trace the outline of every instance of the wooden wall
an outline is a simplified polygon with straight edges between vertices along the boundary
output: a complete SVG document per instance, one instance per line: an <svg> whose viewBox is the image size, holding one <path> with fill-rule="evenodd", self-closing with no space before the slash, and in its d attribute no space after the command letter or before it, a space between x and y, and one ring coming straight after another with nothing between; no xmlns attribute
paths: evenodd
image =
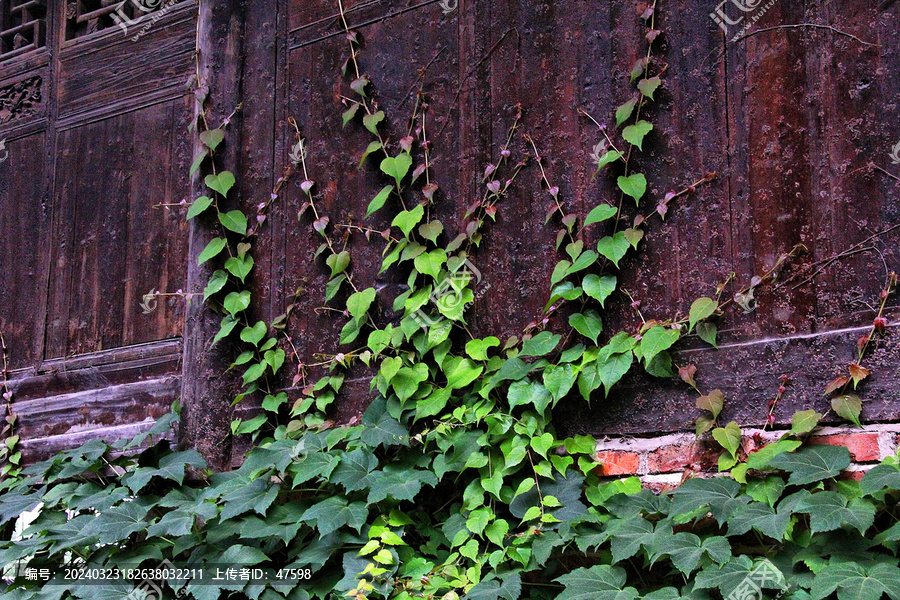
<svg viewBox="0 0 900 600"><path fill-rule="evenodd" d="M173 297L145 316L138 302L151 289L173 292L187 285L187 230L177 203L189 195L190 117L196 6L186 0L134 42L106 19L90 24L63 14L61 2L48 4L46 45L0 61L0 89L39 78L40 98L0 125L10 156L0 167L0 325L12 350L17 408L35 451L69 443L84 432L119 432L161 412L179 394L185 303ZM656 57L669 66L648 117L655 124L638 164L647 174L653 199L716 170L720 177L677 203L663 227L652 227L640 254L624 274L647 319L682 312L734 272L743 286L799 243L810 249L792 268L808 267L900 223L900 184L871 164L900 176L887 154L900 140L900 39L896 34L900 3L857 0L775 1L743 40L733 41L709 18L714 3L660 0ZM615 108L631 95L626 74L643 50L642 1L462 0L448 13L437 0L346 0L348 22L364 37L361 66L372 78L393 139L403 136L422 68L434 143L434 171L441 187L436 210L449 235L462 228L465 207L482 194L479 176L496 155L518 105L569 210L583 214L616 192L613 177L594 177L588 153L601 137L580 109L609 124ZM243 4L241 50L219 49L244 103L228 153L240 173L237 199L248 209L267 199L295 138L287 119L295 118L307 143L320 206L336 222L360 222L383 177L372 164L355 168L369 136L356 124L341 128L339 95L349 89L339 70L348 52L333 0L259 0ZM855 353L855 340L870 321L886 268L900 267L898 231L864 244L867 249L827 268L810 285L760 290L756 312L728 311L718 352L690 340L681 359L699 365L702 388L721 387L729 400L726 417L760 424L781 372L795 379L778 418L786 418L796 408L827 408L821 389ZM543 225L549 202L535 169L527 169L504 203L474 260L485 279L469 321L474 334L510 336L536 318L547 298L556 228ZM296 220L303 194L295 184L277 201L254 249L258 317L269 319L282 313L298 286L307 289L291 326L302 355L333 350L342 322L313 312L322 303L323 269L310 259L319 241L309 225ZM561 408L558 421L569 431L649 433L685 429L695 414L692 396L681 383L632 377L608 399ZM865 386L866 420L900 420L898 333L894 328L870 360L875 374ZM353 243L355 270L362 283L391 289L398 282L377 277L381 246ZM368 404L364 373L358 371L337 413L347 419ZM619 305L607 314L608 328L638 325L631 310ZM383 230L390 221L380 214L367 224ZM391 294L383 294L386 319ZM890 317L900 316L895 298Z"/></svg>

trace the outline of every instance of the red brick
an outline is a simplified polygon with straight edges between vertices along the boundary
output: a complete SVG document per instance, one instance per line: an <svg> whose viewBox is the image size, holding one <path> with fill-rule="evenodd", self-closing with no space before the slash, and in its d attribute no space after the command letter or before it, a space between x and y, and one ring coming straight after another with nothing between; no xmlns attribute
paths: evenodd
<svg viewBox="0 0 900 600"><path fill-rule="evenodd" d="M846 480L861 481L865 475L867 471L860 471L856 470L854 471L846 471L842 473L837 478L841 480Z"/></svg>
<svg viewBox="0 0 900 600"><path fill-rule="evenodd" d="M671 473L683 471L689 467L693 461L693 445L681 444L662 446L656 450L652 451L648 454L648 472L652 474L659 473Z"/></svg>
<svg viewBox="0 0 900 600"><path fill-rule="evenodd" d="M882 459L879 447L878 438L878 434L873 432L861 432L859 433L839 434L835 435L817 436L810 437L810 443L815 444L839 446L844 446L848 448L851 454L851 457L854 462L874 462Z"/></svg>
<svg viewBox="0 0 900 600"><path fill-rule="evenodd" d="M598 468L596 472L600 476L632 475L637 473L639 469L640 458L639 454L633 452L619 451L600 451L595 455L595 459L602 464Z"/></svg>
<svg viewBox="0 0 900 600"><path fill-rule="evenodd" d="M666 473L679 472L690 468L696 471L716 471L719 457L723 451L715 442L709 442L700 440L690 444L679 444L664 446L648 454L648 473Z"/></svg>

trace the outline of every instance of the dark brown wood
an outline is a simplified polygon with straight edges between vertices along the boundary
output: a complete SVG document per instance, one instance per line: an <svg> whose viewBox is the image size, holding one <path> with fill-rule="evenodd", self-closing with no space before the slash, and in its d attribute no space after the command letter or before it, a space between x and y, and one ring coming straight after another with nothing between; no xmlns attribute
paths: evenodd
<svg viewBox="0 0 900 600"><path fill-rule="evenodd" d="M226 342L211 347L211 343L220 326L221 317L199 300L189 303L185 321L182 398L183 408L179 440L180 446L196 448L214 469L225 469L231 462L230 424L231 420L230 402L235 393L234 376L229 376L226 370L234 355L233 350ZM212 92L205 106L208 121L214 128L241 103L242 50L244 17L243 3L236 0L207 0L200 5L198 35L199 82ZM201 294L214 269L212 264L197 265L198 256L215 234L208 219L198 218L191 222L186 291ZM234 149L241 147L240 129L232 127L229 131L226 150L217 157L217 169L239 172L240 160ZM193 182L194 197L207 194L208 190L201 182L202 171ZM197 106L195 118L204 107ZM194 152L201 150L198 142Z"/></svg>
<svg viewBox="0 0 900 600"><path fill-rule="evenodd" d="M149 291L201 293L215 264L197 267L196 258L213 234L211 218L200 218L188 228L178 203L206 193L205 185L186 176L197 141L187 131L194 107L193 56L199 33L200 81L209 88L208 115L212 128L243 103L216 158L216 170L233 170L239 182L225 204L253 214L282 174L296 137L288 119L295 118L305 139L318 207L336 223L354 222L385 230L395 206L365 221L365 206L386 180L374 160L356 168L369 136L357 122L342 128L340 95L349 93L348 80L339 70L349 53L335 0L202 0L198 31L194 2L178 2L157 19L117 26L113 8L94 0L78 0L71 15L63 2L47 3L44 42L8 49L13 36L0 26L0 134L10 154L0 165L0 323L12 351L14 391L36 454L90 437L131 430L180 395L185 409L180 444L197 447L217 469L239 460L240 442L231 448L229 421L254 414L254 398L233 412L229 405L240 385L225 370L239 349L226 343L209 348L221 319L200 302L169 296L147 315L138 304ZM800 243L810 252L792 262L781 278L801 277L757 290L758 308L748 315L731 307L721 319L721 352L689 339L676 361L697 364L702 388L726 391L726 417L758 425L781 372L794 379L777 415L783 421L795 408L828 408L821 388L852 360L856 337L871 320L886 270L900 266L900 230L869 240L862 251L831 264L806 285L793 289L818 263L900 223L900 183L872 165L900 177L887 155L900 140L900 38L895 34L900 4L849 0L840 6L823 0L774 3L740 40L710 20L711 4L660 1L653 70L666 69L656 100L643 115L655 125L634 164L646 172L650 190L639 208L626 203L627 217L652 212L656 200L713 170L720 178L672 205L665 223L653 222L637 257L619 275L648 319L684 315L696 297L714 295L716 284L736 273L725 299ZM384 131L393 141L404 135L423 68L438 193L433 215L444 223L447 241L463 228L465 208L483 193L481 174L497 153L519 103L524 111L522 130L532 135L567 210L583 214L600 202L619 203L615 168L594 178L589 153L602 136L579 108L611 127L615 108L634 94L626 73L646 49L640 6L626 0L588 4L577 0L461 1L445 13L439 0L346 0L346 19L362 35L361 68L372 78L375 97L388 116ZM549 292L558 217L544 224L551 201L533 165L523 172L472 258L484 277L468 321L474 335L518 336L540 313ZM295 289L304 289L288 330L302 360L338 349L339 315L317 313L326 280L323 265L311 259L321 240L297 214L304 199L295 177L273 205L253 244L253 321L283 314ZM649 433L685 429L695 414L693 393L681 384L633 375L607 400L598 396L588 410L578 400L559 408L558 421L571 431ZM862 387L867 420L900 420L895 328L869 358L874 374ZM383 322L402 281L378 274L383 244L350 240L357 285L378 287ZM353 370L334 414L341 422L360 414L370 400L365 370ZM604 315L607 333L640 327L640 317L619 297ZM134 390L151 403L144 413L125 397ZM548 325L564 331L568 307ZM604 231L592 227L583 239L590 247ZM897 320L899 302L893 298L888 318ZM513 155L531 150L519 138Z"/></svg>

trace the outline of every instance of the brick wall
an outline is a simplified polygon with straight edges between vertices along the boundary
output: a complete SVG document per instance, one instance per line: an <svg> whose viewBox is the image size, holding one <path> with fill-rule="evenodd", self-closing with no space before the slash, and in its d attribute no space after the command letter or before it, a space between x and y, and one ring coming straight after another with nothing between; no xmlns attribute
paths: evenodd
<svg viewBox="0 0 900 600"><path fill-rule="evenodd" d="M685 433L646 438L630 437L608 437L598 441L596 457L601 464L597 473L607 477L639 476L647 487L658 489L678 485L685 477L702 473L716 473L718 460L722 450L708 434L697 440L693 434ZM853 462L845 475L858 480L871 467L897 452L900 424L867 426L863 429L852 427L824 427L816 430L806 443L840 445L849 448ZM778 439L784 434L784 430L747 429L743 429L743 452L750 453Z"/></svg>

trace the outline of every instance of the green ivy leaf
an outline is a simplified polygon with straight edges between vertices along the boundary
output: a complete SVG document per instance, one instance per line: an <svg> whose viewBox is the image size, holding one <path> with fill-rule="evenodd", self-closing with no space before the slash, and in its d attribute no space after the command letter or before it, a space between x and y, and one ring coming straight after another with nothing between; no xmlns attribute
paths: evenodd
<svg viewBox="0 0 900 600"><path fill-rule="evenodd" d="M589 339L596 345L600 334L603 330L602 320L599 314L593 310L589 310L582 314L577 313L570 316L568 321L570 326L581 334Z"/></svg>
<svg viewBox="0 0 900 600"><path fill-rule="evenodd" d="M627 177L621 175L617 180L617 184L620 190L629 196L635 199L637 205L639 206L640 200L646 192L647 186L647 182L645 176L641 172Z"/></svg>
<svg viewBox="0 0 900 600"><path fill-rule="evenodd" d="M465 596L465 600L518 600L521 596L521 577L519 573L505 574L497 579L490 576L486 577L469 591Z"/></svg>
<svg viewBox="0 0 900 600"><path fill-rule="evenodd" d="M725 427L720 427L713 430L712 436L732 457L736 457L741 444L742 436L740 427L736 422L732 421Z"/></svg>
<svg viewBox="0 0 900 600"><path fill-rule="evenodd" d="M731 546L726 537L718 536L709 537L703 540L693 533L679 532L669 538L659 554L668 554L674 567L686 576L690 576L693 572L699 568L702 559L707 556L719 565L726 564L732 555ZM680 594L674 598L681 598Z"/></svg>
<svg viewBox="0 0 900 600"><path fill-rule="evenodd" d="M247 220L245 215L239 210L235 210L227 213L219 213L218 218L221 224L227 229L241 235L246 235L247 227Z"/></svg>
<svg viewBox="0 0 900 600"><path fill-rule="evenodd" d="M246 327L241 331L240 338L244 341L252 344L257 347L267 333L267 329L266 325L263 321L259 321L252 327Z"/></svg>
<svg viewBox="0 0 900 600"><path fill-rule="evenodd" d="M319 531L320 539L347 525L358 532L366 522L368 515L368 509L365 502L354 502L348 504L347 500L339 496L332 496L312 506L304 512L301 521L310 523Z"/></svg>
<svg viewBox="0 0 900 600"><path fill-rule="evenodd" d="M802 442L795 440L789 440L785 439L767 445L755 452L749 454L747 463L749 468L760 470L768 468L772 459L781 454L788 452L792 452L801 446Z"/></svg>
<svg viewBox="0 0 900 600"><path fill-rule="evenodd" d="M363 153L357 167L361 169L367 157L372 154L382 149L382 143L379 141L373 141L368 145L366 149Z"/></svg>
<svg viewBox="0 0 900 600"><path fill-rule="evenodd" d="M578 376L573 365L568 364L562 365L550 365L543 371L543 383L550 393L555 403L567 394L573 386Z"/></svg>
<svg viewBox="0 0 900 600"><path fill-rule="evenodd" d="M347 280L347 276L345 274L341 274L329 280L326 285L325 302L327 303L337 295L343 283Z"/></svg>
<svg viewBox="0 0 900 600"><path fill-rule="evenodd" d="M846 447L821 445L803 448L792 453L787 453L777 456L769 463L772 467L787 471L791 474L788 483L792 485L803 485L835 477L850 465L851 460L849 451Z"/></svg>
<svg viewBox="0 0 900 600"><path fill-rule="evenodd" d="M212 344L213 345L228 336L235 328L238 322L235 318L229 315L223 319L219 331L214 338Z"/></svg>
<svg viewBox="0 0 900 600"><path fill-rule="evenodd" d="M418 272L426 275L430 275L433 279L437 280L443 265L447 263L447 257L446 252L442 249L436 249L430 252L421 254L414 259L414 266Z"/></svg>
<svg viewBox="0 0 900 600"><path fill-rule="evenodd" d="M597 206L589 213L585 220L584 226L605 221L615 216L618 212L617 208L604 203Z"/></svg>
<svg viewBox="0 0 900 600"><path fill-rule="evenodd" d="M227 241L222 238L213 238L201 253L198 258L198 264L201 265L216 256L224 250L227 245Z"/></svg>
<svg viewBox="0 0 900 600"><path fill-rule="evenodd" d="M235 177L230 171L224 171L216 175L211 174L206 176L204 181L207 187L214 190L224 197L235 184Z"/></svg>
<svg viewBox="0 0 900 600"><path fill-rule="evenodd" d="M655 91L657 90L661 83L661 78L657 76L650 78L641 80L637 86L639 91L645 96L653 100Z"/></svg>
<svg viewBox="0 0 900 600"><path fill-rule="evenodd" d="M398 213L392 222L392 226L398 227L404 234L404 236L408 238L411 231L422 219L424 215L424 209L422 205L418 205L412 209Z"/></svg>
<svg viewBox="0 0 900 600"><path fill-rule="evenodd" d="M347 309L351 316L358 318L366 315L375 299L377 291L373 288L368 288L364 290L353 294L347 299Z"/></svg>
<svg viewBox="0 0 900 600"><path fill-rule="evenodd" d="M597 373L605 389L605 395L607 398L611 389L629 371L633 363L633 356L632 352L628 352L611 356L606 362L597 365Z"/></svg>
<svg viewBox="0 0 900 600"><path fill-rule="evenodd" d="M593 274L589 274L583 280L582 285L585 293L599 302L602 308L607 298L615 291L617 284L617 278L612 275L604 275L600 276Z"/></svg>
<svg viewBox="0 0 900 600"><path fill-rule="evenodd" d="M235 315L245 310L250 306L251 298L251 292L247 290L240 292L232 292L227 295L223 302L223 306L228 313Z"/></svg>
<svg viewBox="0 0 900 600"><path fill-rule="evenodd" d="M791 517L790 511L777 512L770 506L762 502L751 502L734 513L728 520L728 537L743 535L754 529L760 533L780 542L786 534Z"/></svg>
<svg viewBox="0 0 900 600"><path fill-rule="evenodd" d="M208 148L202 148L195 156L191 166L189 170L190 177L193 177L200 168L203 162L210 154Z"/></svg>
<svg viewBox="0 0 900 600"><path fill-rule="evenodd" d="M695 580L695 589L720 589L723 598L727 598L742 586L746 586L748 580L753 582L759 587L765 589L786 590L787 586L783 574L776 566L766 559L761 559L756 563L746 556L733 557L728 563L716 569L712 568L707 568L698 573ZM764 569L766 571L754 573L755 569Z"/></svg>
<svg viewBox="0 0 900 600"><path fill-rule="evenodd" d="M437 240L443 231L444 229L442 223L437 219L426 224L420 225L417 232L425 239L430 240L433 244L437 244Z"/></svg>
<svg viewBox="0 0 900 600"><path fill-rule="evenodd" d="M693 478L686 481L673 492L673 499L669 515L674 516L690 514L703 507L708 507L713 516L722 524L732 513L735 508L745 504L748 499L744 496L743 501L737 500L741 487L739 483L731 479L722 478L706 479Z"/></svg>
<svg viewBox="0 0 900 600"><path fill-rule="evenodd" d="M846 497L838 493L830 491L820 491L805 497L793 508L793 513L807 513L810 517L810 532L814 535L820 532L834 531L845 526L853 527L864 537L868 529L873 525L875 516L875 506L867 500L856 498L848 501Z"/></svg>
<svg viewBox="0 0 900 600"><path fill-rule="evenodd" d="M690 309L689 318L689 327L688 332L690 332L698 322L702 321L712 316L718 308L718 302L710 298L700 298L694 301Z"/></svg>
<svg viewBox="0 0 900 600"><path fill-rule="evenodd" d="M366 217L368 217L382 208L389 197L394 188L393 186L389 185L383 188L372 200L369 204L366 213Z"/></svg>
<svg viewBox="0 0 900 600"><path fill-rule="evenodd" d="M510 387L507 396L509 406L511 410L518 406L532 406L536 408L539 413L543 413L551 401L551 394L544 386L539 383L526 380L514 382Z"/></svg>
<svg viewBox="0 0 900 600"><path fill-rule="evenodd" d="M262 362L249 366L242 376L244 385L248 385L260 379L264 375L267 365L263 362ZM239 428L233 433L237 434L248 433L256 430L256 426L252 424L250 428ZM264 423L266 419L265 415L261 415L257 417L258 421L251 421L248 423L254 423L260 425Z"/></svg>
<svg viewBox="0 0 900 600"><path fill-rule="evenodd" d="M862 409L862 403L860 397L855 394L850 393L837 396L832 400L832 408L841 417L852 422L858 427L862 427L859 417Z"/></svg>
<svg viewBox="0 0 900 600"><path fill-rule="evenodd" d="M900 490L900 466L892 464L881 464L876 466L867 472L860 483L860 488L862 493L870 495L885 489L893 491Z"/></svg>
<svg viewBox="0 0 900 600"><path fill-rule="evenodd" d="M363 123L366 129L374 135L378 135L377 125L385 119L385 114L383 111L379 111L372 114L368 114L363 117Z"/></svg>
<svg viewBox="0 0 900 600"><path fill-rule="evenodd" d="M870 566L851 562L833 561L816 574L810 593L812 600L821 600L836 592L838 600L879 600L886 594L893 600L900 599L896 583L900 578L900 568L894 565L881 562Z"/></svg>
<svg viewBox="0 0 900 600"><path fill-rule="evenodd" d="M408 153L402 152L397 157L386 157L381 163L380 168L382 172L394 178L398 189L400 189L402 181L409 171L412 164L412 158Z"/></svg>
<svg viewBox="0 0 900 600"><path fill-rule="evenodd" d="M802 435L811 432L814 428L818 426L819 421L823 418L823 415L818 413L812 409L802 411L798 411L793 415L792 420L791 434L796 435Z"/></svg>
<svg viewBox="0 0 900 600"><path fill-rule="evenodd" d="M391 384L395 391L401 404L410 398L418 389L420 384L424 382L428 379L428 369L426 365L422 363L418 363L413 367L401 367L391 381Z"/></svg>
<svg viewBox="0 0 900 600"><path fill-rule="evenodd" d="M566 277L572 264L572 263L567 260L562 260L557 263L551 275L551 285L555 285Z"/></svg>
<svg viewBox="0 0 900 600"><path fill-rule="evenodd" d="M264 360L270 367L274 375L277 374L285 362L286 354L284 350L279 348L277 349L265 351Z"/></svg>
<svg viewBox="0 0 900 600"><path fill-rule="evenodd" d="M212 205L213 199L207 196L201 196L193 202L187 214L187 219L190 220L201 214Z"/></svg>
<svg viewBox="0 0 900 600"><path fill-rule="evenodd" d="M501 344L498 338L492 336L482 339L474 339L468 342L465 347L466 352L472 359L484 361L489 359L487 353L490 348L498 347Z"/></svg>
<svg viewBox="0 0 900 600"><path fill-rule="evenodd" d="M616 127L620 126L629 119L632 114L637 103L637 98L633 98L617 108L615 113L616 119Z"/></svg>
<svg viewBox="0 0 900 600"><path fill-rule="evenodd" d="M525 357L531 356L536 357L543 356L553 351L558 345L562 339L562 335L555 335L547 331L543 331L524 342L520 356Z"/></svg>
<svg viewBox="0 0 900 600"><path fill-rule="evenodd" d="M637 250L639 242L643 239L644 235L644 231L640 229L633 228L629 228L624 230L625 238L634 249Z"/></svg>
<svg viewBox="0 0 900 600"><path fill-rule="evenodd" d="M229 280L226 272L221 270L216 270L212 275L204 291L204 303L210 297L223 289Z"/></svg>
<svg viewBox="0 0 900 600"><path fill-rule="evenodd" d="M652 124L644 120L640 120L636 124L625 127L622 133L623 137L626 141L642 150L642 145L644 138L653 128Z"/></svg>
<svg viewBox="0 0 900 600"><path fill-rule="evenodd" d="M338 253L332 254L326 258L326 264L331 270L331 276L332 278L346 271L350 264L351 258L349 251L344 250Z"/></svg>
<svg viewBox="0 0 900 600"><path fill-rule="evenodd" d="M599 257L597 253L591 250L589 250L582 253L572 264L567 270L566 275L568 276L583 270L589 267L595 263Z"/></svg>
<svg viewBox="0 0 900 600"><path fill-rule="evenodd" d="M702 322L697 324L696 329L697 336L702 340L716 348L718 348L717 343L717 327L715 324L707 322Z"/></svg>
<svg viewBox="0 0 900 600"><path fill-rule="evenodd" d="M597 162L597 173L605 166L619 160L623 159L624 153L620 151L611 150L606 152L601 156Z"/></svg>
<svg viewBox="0 0 900 600"><path fill-rule="evenodd" d="M680 331L659 326L655 326L645 333L640 342L640 352L644 359L646 364L650 363L654 356L672 347L680 338Z"/></svg>
<svg viewBox="0 0 900 600"><path fill-rule="evenodd" d="M211 150L215 151L220 144L225 138L225 133L221 128L203 131L199 137L202 143Z"/></svg>
<svg viewBox="0 0 900 600"><path fill-rule="evenodd" d="M251 271L254 265L254 261L253 257L249 255L245 255L243 258L237 257L232 257L226 260L224 265L226 270L239 279L243 283Z"/></svg>
<svg viewBox="0 0 900 600"><path fill-rule="evenodd" d="M345 127L355 116L357 114L358 110L361 105L358 103L353 103L347 110L342 113L342 126Z"/></svg>
<svg viewBox="0 0 900 600"><path fill-rule="evenodd" d="M612 236L606 236L600 239L597 247L597 251L608 259L618 268L618 263L625 255L629 249L630 245L625 236L624 232L619 231Z"/></svg>
<svg viewBox="0 0 900 600"><path fill-rule="evenodd" d="M607 565L597 565L589 568L579 568L554 580L561 583L565 586L565 590L554 599L557 600L636 600L640 595L634 587L625 587L627 578L625 570L620 568Z"/></svg>

